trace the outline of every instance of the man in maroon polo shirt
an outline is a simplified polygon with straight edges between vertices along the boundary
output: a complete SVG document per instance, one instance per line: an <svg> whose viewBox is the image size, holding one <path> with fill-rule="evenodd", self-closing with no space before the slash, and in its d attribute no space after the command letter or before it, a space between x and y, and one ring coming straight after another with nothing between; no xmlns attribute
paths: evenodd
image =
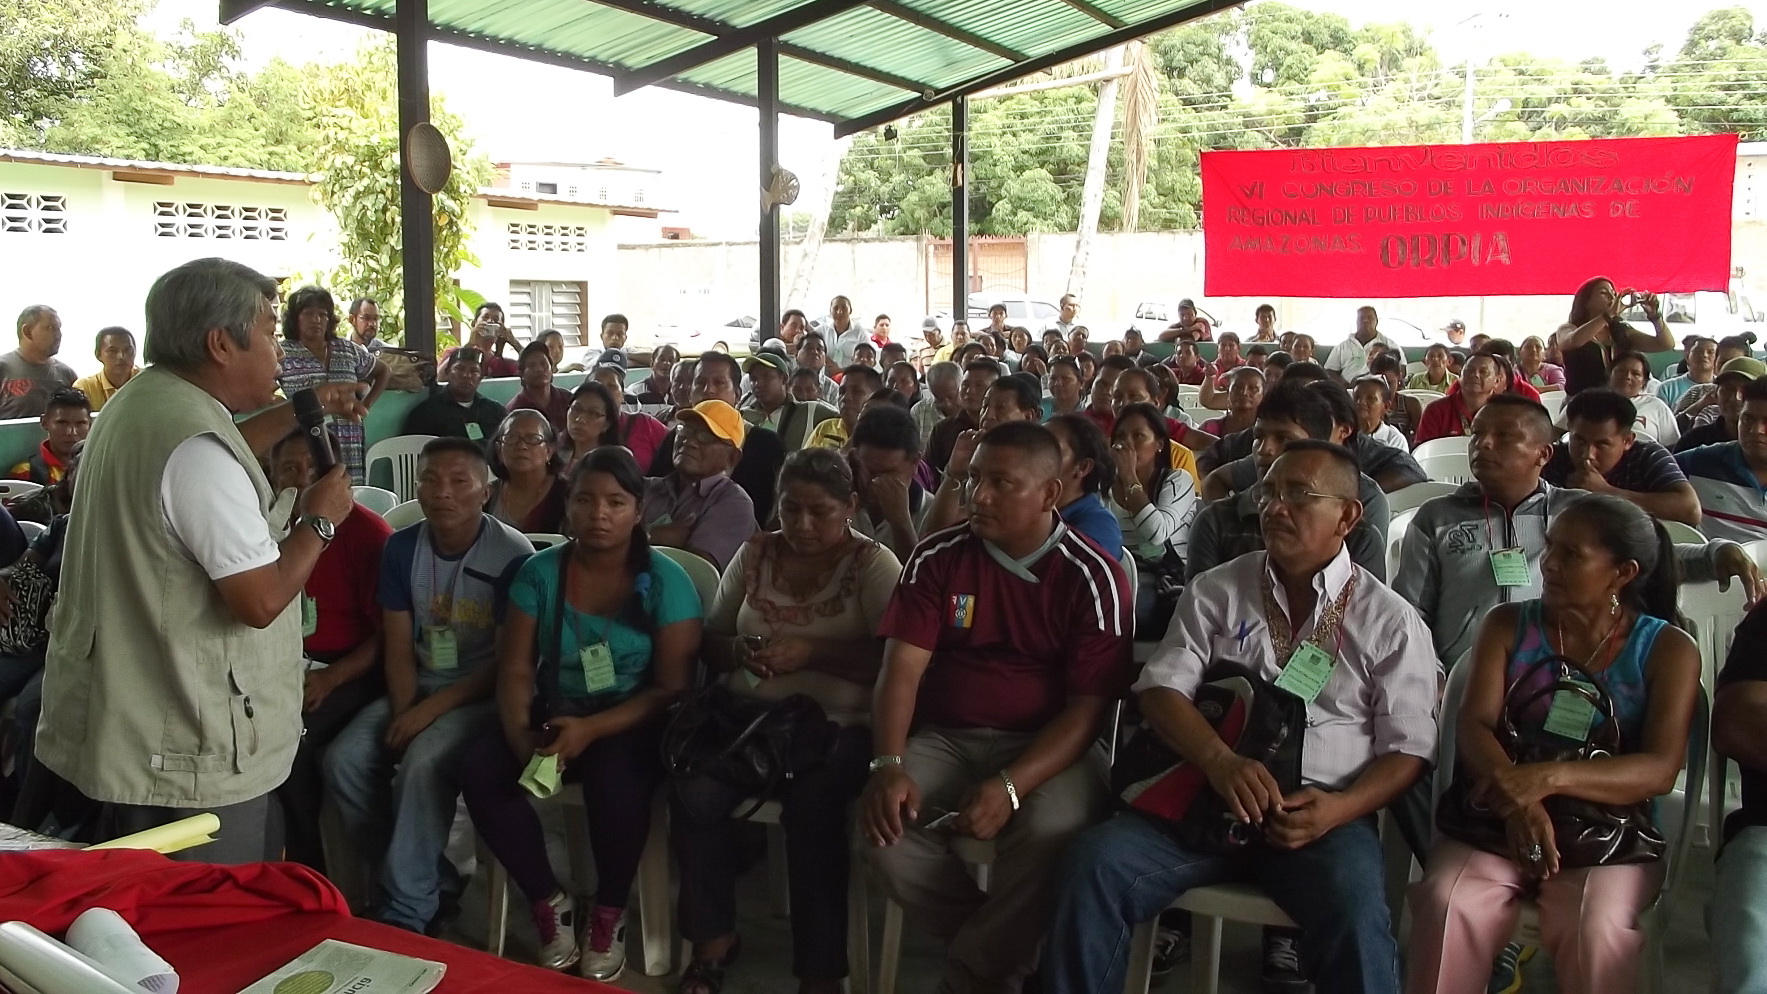
<svg viewBox="0 0 1767 994"><path fill-rule="evenodd" d="M1133 599L1121 568L1058 518L1060 449L1053 435L1036 423L1015 420L995 426L983 436L968 468L970 520L927 536L910 557L880 628L888 642L872 711L875 753L861 814L877 871L893 898L949 950L941 991L1017 992L1034 966L1049 912L1053 871L1068 840L1109 813L1104 756L1095 745L1106 708L1124 693L1129 674ZM997 841L997 855L987 893L977 888L951 850L955 836Z"/></svg>

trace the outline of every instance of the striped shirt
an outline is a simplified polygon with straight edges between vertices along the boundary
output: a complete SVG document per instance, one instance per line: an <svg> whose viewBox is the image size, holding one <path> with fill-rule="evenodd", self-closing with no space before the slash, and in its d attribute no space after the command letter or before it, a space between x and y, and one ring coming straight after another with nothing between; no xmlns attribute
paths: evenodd
<svg viewBox="0 0 1767 994"><path fill-rule="evenodd" d="M1048 542L1025 559L1014 560L962 524L927 535L909 558L880 628L880 633L934 653L922 681L917 706L917 723L950 728L985 728L1017 732L1038 732L1076 696L1118 697L1129 683L1133 601L1122 566L1058 520Z"/></svg>
<svg viewBox="0 0 1767 994"><path fill-rule="evenodd" d="M1700 530L1709 538L1748 542L1767 538L1767 491L1747 462L1739 442L1731 441L1675 453L1675 460L1693 485L1701 503L1702 515Z"/></svg>

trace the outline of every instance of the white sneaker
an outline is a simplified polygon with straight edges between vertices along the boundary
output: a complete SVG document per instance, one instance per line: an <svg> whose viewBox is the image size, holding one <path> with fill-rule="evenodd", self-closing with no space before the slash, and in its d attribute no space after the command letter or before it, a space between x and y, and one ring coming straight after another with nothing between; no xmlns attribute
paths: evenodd
<svg viewBox="0 0 1767 994"><path fill-rule="evenodd" d="M626 933L627 917L625 909L597 905L592 909L588 939L579 965L582 977L607 982L617 979L623 971L626 959Z"/></svg>
<svg viewBox="0 0 1767 994"><path fill-rule="evenodd" d="M531 910L540 942L538 965L548 970L564 970L579 961L580 949L576 934L578 913L575 898L560 891L545 901L533 903Z"/></svg>

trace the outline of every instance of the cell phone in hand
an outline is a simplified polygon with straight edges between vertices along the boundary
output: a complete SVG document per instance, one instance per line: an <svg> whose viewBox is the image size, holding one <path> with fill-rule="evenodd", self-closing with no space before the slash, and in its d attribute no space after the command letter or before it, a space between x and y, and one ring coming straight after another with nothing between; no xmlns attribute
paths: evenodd
<svg viewBox="0 0 1767 994"><path fill-rule="evenodd" d="M925 830L951 829L959 816L959 812L932 807L921 810L919 826Z"/></svg>

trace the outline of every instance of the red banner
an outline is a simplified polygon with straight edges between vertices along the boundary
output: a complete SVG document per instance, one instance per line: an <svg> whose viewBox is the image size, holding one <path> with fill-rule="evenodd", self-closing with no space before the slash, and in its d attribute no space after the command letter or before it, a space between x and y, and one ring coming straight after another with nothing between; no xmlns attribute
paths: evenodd
<svg viewBox="0 0 1767 994"><path fill-rule="evenodd" d="M1205 293L1211 296L1411 297L1573 293L1590 276L1607 275L1623 286L1658 292L1725 289L1730 275L1732 202L1737 135L1519 143L1203 152L1201 165L1205 250Z"/></svg>

